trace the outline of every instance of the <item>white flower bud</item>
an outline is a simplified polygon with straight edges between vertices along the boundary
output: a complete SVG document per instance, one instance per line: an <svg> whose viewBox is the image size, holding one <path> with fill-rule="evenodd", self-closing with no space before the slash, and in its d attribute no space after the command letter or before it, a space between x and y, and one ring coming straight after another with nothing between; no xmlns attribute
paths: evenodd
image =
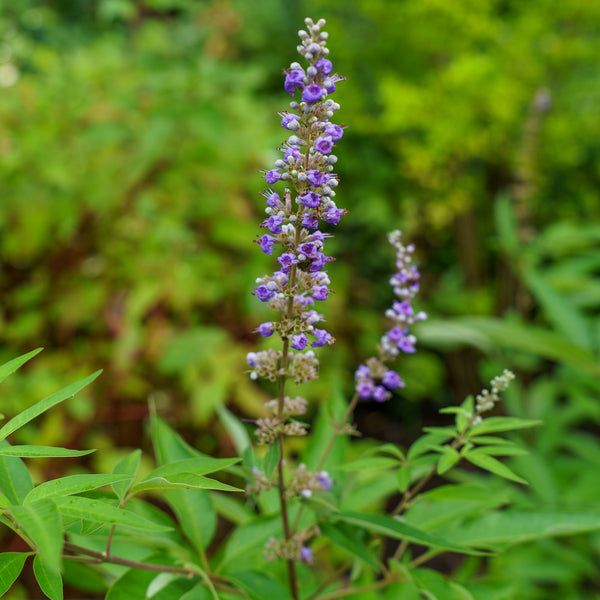
<svg viewBox="0 0 600 600"><path fill-rule="evenodd" d="M284 168L286 167L286 163L283 160L279 159L275 161L275 167L280 168Z"/></svg>

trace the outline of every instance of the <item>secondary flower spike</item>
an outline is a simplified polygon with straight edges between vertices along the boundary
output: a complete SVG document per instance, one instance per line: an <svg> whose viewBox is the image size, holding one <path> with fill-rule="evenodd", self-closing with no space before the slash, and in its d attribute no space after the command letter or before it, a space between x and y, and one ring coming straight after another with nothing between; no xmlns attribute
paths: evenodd
<svg viewBox="0 0 600 600"><path fill-rule="evenodd" d="M394 324L381 339L378 349L378 357L369 358L365 364L359 366L355 373L356 391L361 399L372 399L378 402L387 401L391 396L393 390L406 387L399 374L386 365L403 353L415 353L416 337L409 333L409 327L416 322L427 319L426 312L414 312L412 301L419 289L420 274L412 258L415 248L413 244L406 246L402 244L400 231L396 230L388 234L388 240L395 249L397 272L391 277L390 281L397 299L385 314Z"/></svg>
<svg viewBox="0 0 600 600"><path fill-rule="evenodd" d="M265 232L258 236L257 242L264 253L274 258L275 272L257 279L253 294L282 316L259 325L256 331L265 338L275 333L291 347L288 374L301 372L302 381L317 375L316 358L310 349L322 347L335 341L332 335L322 327L323 316L315 310L317 303L325 301L331 292L326 266L333 258L325 254L325 241L331 235L321 230L338 224L346 210L337 206L335 199L339 180L333 169L338 159L333 152L336 145L343 137L344 127L331 121L340 106L331 97L342 77L333 73L323 18L316 23L306 18L307 31L299 31L300 43L297 48L305 63L294 62L284 72L284 90L291 95L290 110L278 113L287 138L279 149L282 155L271 168L262 172L269 187L261 193L266 200L265 217L261 225ZM274 381L277 363L259 352L252 353L248 361L253 379L262 375ZM274 188L284 185L283 190Z"/></svg>

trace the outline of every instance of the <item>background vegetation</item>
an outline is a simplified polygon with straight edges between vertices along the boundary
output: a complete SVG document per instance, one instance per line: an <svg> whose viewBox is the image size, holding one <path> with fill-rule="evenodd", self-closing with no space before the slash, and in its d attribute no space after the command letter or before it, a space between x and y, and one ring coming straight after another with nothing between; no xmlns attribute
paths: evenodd
<svg viewBox="0 0 600 600"><path fill-rule="evenodd" d="M199 449L226 457L236 453L226 427L227 410L248 418L256 417L270 392L251 385L244 372L245 353L258 345L253 331L263 310L249 293L254 279L270 267L253 242L262 211L260 170L271 164L284 136L275 113L287 103L280 73L294 57L295 34L306 15L327 18L335 69L349 80L339 86L340 116L349 127L339 148L340 200L351 211L336 232L332 278L336 292L325 311L338 344L323 355L323 377L308 393L315 402L328 395L332 379L344 381L350 393L353 368L371 352L383 330L383 311L391 300L387 277L394 266L384 233L398 227L417 245L423 278L422 307L433 316L418 332L421 352L405 361L406 395L383 407L384 414L364 405L356 416L365 435L407 444L424 424L435 422L438 407L460 401L505 367L516 370L520 386L509 395L507 412L546 423L526 439L533 451L511 463L530 480L536 501L559 507L592 507L600 494L599 466L600 232L600 139L596 133L600 110L600 5L594 0L576 2L489 0L306 1L96 0L14 0L0 9L0 328L0 363L40 345L46 349L35 362L3 384L2 411L11 416L49 391L102 367L105 374L82 396L20 433L19 442L102 449L88 466L106 471L131 448L146 445L145 426L149 403ZM600 535L591 535L533 543L489 561L483 576L481 558L437 567L467 580L478 576L488 598L596 598ZM56 476L66 462L36 462L40 478Z"/></svg>

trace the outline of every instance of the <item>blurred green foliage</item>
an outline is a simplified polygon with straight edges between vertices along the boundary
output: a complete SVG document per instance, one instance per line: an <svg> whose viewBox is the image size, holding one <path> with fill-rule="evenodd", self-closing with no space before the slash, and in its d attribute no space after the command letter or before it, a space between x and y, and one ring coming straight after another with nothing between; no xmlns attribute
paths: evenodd
<svg viewBox="0 0 600 600"><path fill-rule="evenodd" d="M23 443L86 445L117 449L139 445L148 399L204 451L235 452L214 410L224 402L241 416L256 416L267 393L251 386L243 372L246 352L258 344L252 331L265 311L249 293L255 278L271 268L253 243L262 213L260 169L270 165L283 138L275 113L287 104L279 72L294 59L295 33L306 15L327 18L335 69L349 79L337 88L342 120L350 126L339 148L340 200L350 211L331 242L337 261L330 269L336 294L324 309L338 344L324 355L323 376L310 393L316 399L328 397L330 376L339 373L349 382L354 365L372 350L383 330L382 313L391 300L387 279L393 267L383 233L396 226L417 243L423 277L422 307L444 322L423 325L421 351L403 363L409 401L386 404L387 417L360 411L364 431L403 443L416 432L418 421L435 419L435 408L474 392L500 367L517 368L522 387L510 410L547 421L536 434L530 469L540 477L533 490L548 504L593 503L600 486L591 475L599 448L598 384L600 236L593 224L600 216L600 142L597 134L600 100L600 5L597 1L425 0L297 0L222 0L15 0L0 7L0 217L0 362L40 345L47 348L33 366L5 384L1 410L9 415L71 377L104 367L105 375L86 393L37 427L18 432ZM565 545L555 540L493 561L491 574L507 569L515 573L515 587L505 596L488 593L488 598L586 598L590 574L584 556L600 554L597 536ZM544 584L528 583L523 565L536 556L572 566L535 573ZM473 560L464 566L466 577L477 571Z"/></svg>

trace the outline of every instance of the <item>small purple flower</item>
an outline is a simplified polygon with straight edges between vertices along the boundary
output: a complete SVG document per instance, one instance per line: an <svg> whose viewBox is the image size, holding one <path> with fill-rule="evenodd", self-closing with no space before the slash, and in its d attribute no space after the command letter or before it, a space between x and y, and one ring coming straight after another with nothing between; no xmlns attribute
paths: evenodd
<svg viewBox="0 0 600 600"><path fill-rule="evenodd" d="M393 303L393 308L397 313L402 315L411 316L414 312L409 300L405 300L401 302L395 301Z"/></svg>
<svg viewBox="0 0 600 600"><path fill-rule="evenodd" d="M275 235L282 233L283 216L274 215L270 217L265 221L266 226L270 232Z"/></svg>
<svg viewBox="0 0 600 600"><path fill-rule="evenodd" d="M297 88L303 87L305 75L304 70L300 69L294 69L287 73L284 84L284 88L286 92L293 96Z"/></svg>
<svg viewBox="0 0 600 600"><path fill-rule="evenodd" d="M325 184L329 179L329 175L318 170L315 169L307 171L307 174L308 181L312 187L319 187Z"/></svg>
<svg viewBox="0 0 600 600"><path fill-rule="evenodd" d="M397 345L401 341L405 334L406 329L402 330L399 326L395 326L386 333L387 338L393 343Z"/></svg>
<svg viewBox="0 0 600 600"><path fill-rule="evenodd" d="M261 336L266 337L270 337L274 332L273 322L266 322L259 325L259 326L256 330Z"/></svg>
<svg viewBox="0 0 600 600"><path fill-rule="evenodd" d="M293 335L291 339L292 339L291 347L296 350L301 351L307 346L308 340L307 336L303 333L297 335Z"/></svg>
<svg viewBox="0 0 600 600"><path fill-rule="evenodd" d="M331 207L326 210L323 216L325 222L335 225L339 223L341 216L344 212L342 209L338 209L334 207Z"/></svg>
<svg viewBox="0 0 600 600"><path fill-rule="evenodd" d="M265 189L261 194L266 198L266 202L267 206L272 207L276 207L280 205L281 201L279 195L271 189Z"/></svg>
<svg viewBox="0 0 600 600"><path fill-rule="evenodd" d="M374 387L372 395L373 399L377 402L383 402L390 398L390 393L386 389L386 388L380 385Z"/></svg>
<svg viewBox="0 0 600 600"><path fill-rule="evenodd" d="M268 234L264 234L260 239L260 245L261 249L264 253L268 255L272 255L273 250L273 246L276 241L276 238Z"/></svg>
<svg viewBox="0 0 600 600"><path fill-rule="evenodd" d="M310 267L310 272L316 272L322 270L326 266L327 262L334 260L332 257L325 256L324 254L319 252L316 257L312 261Z"/></svg>
<svg viewBox="0 0 600 600"><path fill-rule="evenodd" d="M280 174L278 169L274 169L267 171L265 174L266 183L269 184L273 184L277 182L281 178L281 174Z"/></svg>
<svg viewBox="0 0 600 600"><path fill-rule="evenodd" d="M382 382L384 386L388 389L392 390L401 387L405 387L402 379L399 374L392 370L387 370L384 374L382 378Z"/></svg>
<svg viewBox="0 0 600 600"><path fill-rule="evenodd" d="M287 163L289 163L289 159L291 156L293 160L298 160L301 156L300 148L296 145L291 145L286 147L283 160Z"/></svg>
<svg viewBox="0 0 600 600"><path fill-rule="evenodd" d="M326 330L315 328L312 333L316 336L316 340L310 345L313 347L322 347L328 344L333 343L333 337Z"/></svg>
<svg viewBox="0 0 600 600"><path fill-rule="evenodd" d="M282 265L282 271L285 273L289 273L292 265L297 264L298 260L294 254L289 252L283 254L277 258L278 262Z"/></svg>
<svg viewBox="0 0 600 600"><path fill-rule="evenodd" d="M255 289L255 293L261 301L265 302L269 300L275 296L275 292L267 287L266 285L260 285Z"/></svg>
<svg viewBox="0 0 600 600"><path fill-rule="evenodd" d="M322 301L327 299L329 292L328 287L324 285L322 286L313 286L312 289L313 293L312 296L314 300Z"/></svg>
<svg viewBox="0 0 600 600"><path fill-rule="evenodd" d="M302 101L309 103L314 103L320 100L326 93L325 89L316 83L312 83L304 88L302 92Z"/></svg>
<svg viewBox="0 0 600 600"><path fill-rule="evenodd" d="M303 215L302 226L312 229L316 229L318 226L318 222L317 218L313 215L308 213Z"/></svg>
<svg viewBox="0 0 600 600"><path fill-rule="evenodd" d="M327 471L322 471L317 474L317 479L320 485L323 487L325 491L331 491L333 484L333 479L329 475Z"/></svg>
<svg viewBox="0 0 600 600"><path fill-rule="evenodd" d="M313 258L318 255L318 251L316 245L312 242L304 242L298 246L298 251L302 254L309 258Z"/></svg>
<svg viewBox="0 0 600 600"><path fill-rule="evenodd" d="M371 376L371 371L369 367L365 365L360 365L357 369L355 373L355 378L356 380L365 379L369 379Z"/></svg>
<svg viewBox="0 0 600 600"><path fill-rule="evenodd" d="M334 79L329 77L324 80L323 84L327 92L331 94L335 92L336 90Z"/></svg>
<svg viewBox="0 0 600 600"><path fill-rule="evenodd" d="M305 546L303 547L302 547L300 552L301 558L302 561L308 564L312 564L313 560L313 558L312 551L310 547Z"/></svg>
<svg viewBox="0 0 600 600"><path fill-rule="evenodd" d="M371 398L374 389L374 385L373 381L369 379L370 380L360 380L356 387L356 390L360 398L366 400Z"/></svg>
<svg viewBox="0 0 600 600"><path fill-rule="evenodd" d="M399 349L406 353L415 353L416 351L415 345L415 340L414 336L410 335L403 338L398 345Z"/></svg>
<svg viewBox="0 0 600 600"><path fill-rule="evenodd" d="M332 137L333 141L336 142L342 138L343 134L343 128L336 124L328 123L323 130L324 134Z"/></svg>
<svg viewBox="0 0 600 600"><path fill-rule="evenodd" d="M316 151L322 154L328 154L332 151L333 147L333 140L331 136L327 135L317 137L314 143L314 147Z"/></svg>
<svg viewBox="0 0 600 600"><path fill-rule="evenodd" d="M302 204L308 208L314 208L318 207L321 203L321 196L315 192L308 192L303 195L298 197L298 199Z"/></svg>
<svg viewBox="0 0 600 600"><path fill-rule="evenodd" d="M325 58L321 58L321 59L317 61L314 65L317 70L324 75L328 75L332 72L333 66L331 61Z"/></svg>
<svg viewBox="0 0 600 600"><path fill-rule="evenodd" d="M299 125L298 121L300 118L299 116L294 114L287 113L282 116L281 124L285 129L294 131L298 129Z"/></svg>

